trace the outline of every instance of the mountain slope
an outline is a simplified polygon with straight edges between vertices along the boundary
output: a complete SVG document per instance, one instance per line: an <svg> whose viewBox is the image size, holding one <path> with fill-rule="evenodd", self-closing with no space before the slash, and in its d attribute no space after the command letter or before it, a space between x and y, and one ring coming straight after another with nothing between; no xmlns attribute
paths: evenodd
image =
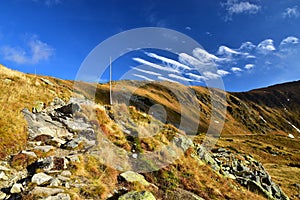
<svg viewBox="0 0 300 200"><path fill-rule="evenodd" d="M299 82L289 83L242 93L227 93L202 87L188 87L172 83L162 82L119 81L114 83L114 98L123 109L130 108L132 113L139 113L132 116L135 120L145 123L148 119L148 114L167 125L171 133L180 128L189 134L189 125L194 124L199 121L199 125L196 129L198 136L193 139L195 143L201 144L204 139L211 120L211 92L215 93L217 99L226 96L226 102L220 100L219 106L226 106L227 114L217 113L217 121L225 119L225 125L216 147L224 147L238 153L251 155L265 166L276 183L280 185L285 193L292 198L299 194L295 185L300 182L300 149L298 128L300 127L299 116ZM73 94L74 85L72 81L61 80L50 77L36 76L13 71L0 65L0 86L1 90L0 99L1 104L0 117L0 157L10 159L12 154L16 153L25 148L28 135L27 124L21 112L24 107L35 111L48 107L56 96L67 102ZM193 191L203 197L216 199L217 198L247 199L244 195L254 195L243 190L228 190L232 182L214 174L208 166L199 166L192 156L183 157L174 164L159 172L152 174L144 174L147 180L153 180L156 184L169 189L175 186ZM109 86L105 84L94 85L80 82L80 87L76 88L76 93L92 99L95 90L95 102L109 110ZM117 131L113 121L109 123L102 118L94 118L96 124L107 124L101 126L102 130L106 130L108 138L120 147L129 150L133 144L132 138L125 137L124 133ZM138 148L146 150L153 149L163 141L168 142L162 137L157 140L144 140ZM89 171L76 172L90 176L93 172L108 174L92 167L90 161L86 160L85 166L87 166ZM190 173L197 177L197 181L193 182L185 177L184 173ZM184 112L188 123L179 124ZM183 101L186 97L197 103L196 105ZM197 173L210 174L210 178L205 181L206 176ZM289 133L293 135L294 139L288 137ZM216 186L220 188L221 192L216 190ZM197 171L193 170L191 166L196 167ZM165 179L158 179L159 175ZM161 111L165 109L166 115ZM188 163L193 163L189 168ZM108 170L112 173L117 173L114 171ZM251 198L263 198L255 196ZM113 116L110 112L108 116ZM111 185L107 186L111 190Z"/></svg>

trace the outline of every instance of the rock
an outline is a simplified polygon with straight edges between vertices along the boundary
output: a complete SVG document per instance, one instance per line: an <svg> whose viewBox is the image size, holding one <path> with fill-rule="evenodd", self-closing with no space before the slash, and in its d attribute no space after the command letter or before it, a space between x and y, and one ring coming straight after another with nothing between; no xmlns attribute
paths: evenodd
<svg viewBox="0 0 300 200"><path fill-rule="evenodd" d="M59 193L63 193L65 191L62 189L58 188L54 188L40 187L36 187L30 192L34 195L41 195L50 196L55 195Z"/></svg>
<svg viewBox="0 0 300 200"><path fill-rule="evenodd" d="M179 134L175 136L173 140L173 142L175 142L177 146L181 148L184 152L185 151L190 147L193 147L194 145L192 140L186 136L182 135L179 135Z"/></svg>
<svg viewBox="0 0 300 200"><path fill-rule="evenodd" d="M12 171L10 169L4 166L1 166L0 164L0 171Z"/></svg>
<svg viewBox="0 0 300 200"><path fill-rule="evenodd" d="M119 197L118 200L156 200L156 199L153 195L153 194L147 191L142 191L140 192L134 191L127 193Z"/></svg>
<svg viewBox="0 0 300 200"><path fill-rule="evenodd" d="M63 106L59 108L55 109L55 111L62 113L64 115L71 115L76 112L80 110L81 109L79 104L77 103L70 103L68 104Z"/></svg>
<svg viewBox="0 0 300 200"><path fill-rule="evenodd" d="M78 156L79 155L69 155L71 156L67 156L67 160L68 158L70 162L75 162L73 163L77 162L80 162L80 160Z"/></svg>
<svg viewBox="0 0 300 200"><path fill-rule="evenodd" d="M49 145L44 145L46 146L37 146L33 149L41 151L45 153L49 152L50 150L54 149L54 147Z"/></svg>
<svg viewBox="0 0 300 200"><path fill-rule="evenodd" d="M61 181L57 178L53 178L50 183L50 186L55 187L57 187L61 185Z"/></svg>
<svg viewBox="0 0 300 200"><path fill-rule="evenodd" d="M21 150L21 153L26 155L29 156L36 158L37 157L35 153L30 151L23 150L22 152Z"/></svg>
<svg viewBox="0 0 300 200"><path fill-rule="evenodd" d="M6 198L6 194L1 191L0 192L0 200L4 200Z"/></svg>
<svg viewBox="0 0 300 200"><path fill-rule="evenodd" d="M41 172L42 173L34 174L31 180L32 183L36 183L37 185L41 185L49 183L51 179L52 180L54 178L46 174Z"/></svg>
<svg viewBox="0 0 300 200"><path fill-rule="evenodd" d="M55 196L51 196L46 198L45 200L71 200L70 195L68 195L70 194L60 193Z"/></svg>
<svg viewBox="0 0 300 200"><path fill-rule="evenodd" d="M70 178L60 175L59 175L56 177L60 180L65 182L70 180Z"/></svg>
<svg viewBox="0 0 300 200"><path fill-rule="evenodd" d="M42 111L44 108L44 103L40 101L36 101L34 104L33 108L32 109L33 114L34 113L38 113Z"/></svg>
<svg viewBox="0 0 300 200"><path fill-rule="evenodd" d="M23 189L23 188L22 184L17 183L15 184L14 184L10 190L10 193L14 194L17 193L21 193Z"/></svg>
<svg viewBox="0 0 300 200"><path fill-rule="evenodd" d="M7 181L8 179L8 178L4 172L0 172L0 180L2 180Z"/></svg>
<svg viewBox="0 0 300 200"><path fill-rule="evenodd" d="M292 134L288 134L288 137L292 139L294 139L296 137Z"/></svg>
<svg viewBox="0 0 300 200"><path fill-rule="evenodd" d="M58 170L62 170L67 169L68 160L63 157L62 157L51 156L46 158L41 161L41 168L45 170L45 171Z"/></svg>
<svg viewBox="0 0 300 200"><path fill-rule="evenodd" d="M129 171L125 172L119 175L122 178L126 181L131 183L136 182L137 182L145 186L149 186L150 184L149 182L145 180L144 176L139 174L132 171Z"/></svg>
<svg viewBox="0 0 300 200"><path fill-rule="evenodd" d="M70 177L72 174L70 171L66 170L62 172L61 175L61 176Z"/></svg>
<svg viewBox="0 0 300 200"><path fill-rule="evenodd" d="M39 79L48 85L53 86L55 85L49 80L45 78L41 78Z"/></svg>

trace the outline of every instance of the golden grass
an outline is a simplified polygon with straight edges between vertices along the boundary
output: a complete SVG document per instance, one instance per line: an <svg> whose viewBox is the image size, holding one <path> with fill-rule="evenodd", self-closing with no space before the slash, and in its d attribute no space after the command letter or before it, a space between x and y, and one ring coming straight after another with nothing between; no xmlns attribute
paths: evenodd
<svg viewBox="0 0 300 200"><path fill-rule="evenodd" d="M67 101L71 94L72 83L70 82L47 77L56 86L50 86L41 81L40 78L33 75L28 75L8 69L1 65L0 66L0 86L1 90L0 97L0 158L4 158L8 155L23 149L26 144L27 136L27 126L24 118L21 112L22 109L27 108L31 110L36 101L42 101L47 105L57 96Z"/></svg>

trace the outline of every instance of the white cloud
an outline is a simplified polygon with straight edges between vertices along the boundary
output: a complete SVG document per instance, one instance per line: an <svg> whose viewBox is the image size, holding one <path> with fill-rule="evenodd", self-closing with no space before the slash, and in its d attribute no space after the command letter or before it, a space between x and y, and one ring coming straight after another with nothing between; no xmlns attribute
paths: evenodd
<svg viewBox="0 0 300 200"><path fill-rule="evenodd" d="M134 58L132 59L142 64L155 68L159 70L167 71L168 72L179 73L179 71L171 68L169 67L164 67L160 65L153 63L150 62L140 58Z"/></svg>
<svg viewBox="0 0 300 200"><path fill-rule="evenodd" d="M253 4L252 4L248 2L239 2L241 3L236 3L231 5L228 9L229 13L232 14L237 14L244 13L255 14L260 10L260 6Z"/></svg>
<svg viewBox="0 0 300 200"><path fill-rule="evenodd" d="M132 75L143 79L149 81L154 81L154 80L147 77L143 75L138 74L134 74Z"/></svg>
<svg viewBox="0 0 300 200"><path fill-rule="evenodd" d="M245 42L240 46L239 50L248 52L249 51L250 51L256 48L256 47L253 43L248 41L249 42Z"/></svg>
<svg viewBox="0 0 300 200"><path fill-rule="evenodd" d="M231 73L230 72L223 70L217 70L217 74L221 76L222 77L227 75Z"/></svg>
<svg viewBox="0 0 300 200"><path fill-rule="evenodd" d="M196 81L188 78L185 78L185 77L174 74L168 74L169 77L183 81L189 82L193 82Z"/></svg>
<svg viewBox="0 0 300 200"><path fill-rule="evenodd" d="M233 67L230 69L234 72L239 72L244 71L240 68L237 67Z"/></svg>
<svg viewBox="0 0 300 200"><path fill-rule="evenodd" d="M220 75L214 73L209 71L205 71L207 72L203 72L203 75L208 79L216 79L220 78Z"/></svg>
<svg viewBox="0 0 300 200"><path fill-rule="evenodd" d="M247 2L249 1L244 1L240 2L237 0L228 0L224 3L221 3L222 6L226 8L226 10L228 13L226 17L225 18L226 22L228 20L232 20L232 16L234 15L241 14L257 14L260 10L261 8L262 7L253 3Z"/></svg>
<svg viewBox="0 0 300 200"><path fill-rule="evenodd" d="M186 75L190 77L192 79L200 82L208 80L207 79L207 78L203 76L192 73L186 73Z"/></svg>
<svg viewBox="0 0 300 200"><path fill-rule="evenodd" d="M222 55L230 55L237 54L241 54L241 53L226 46L220 46L218 50L217 54Z"/></svg>
<svg viewBox="0 0 300 200"><path fill-rule="evenodd" d="M193 51L193 56L197 58L197 59L203 63L204 63L208 64L207 63L211 64L209 63L214 63L216 61L220 59L216 56L207 52L207 51L201 48L195 48Z"/></svg>
<svg viewBox="0 0 300 200"><path fill-rule="evenodd" d="M282 15L284 18L294 18L292 17L297 18L300 16L300 13L298 9L298 6L295 6L291 8L286 8Z"/></svg>
<svg viewBox="0 0 300 200"><path fill-rule="evenodd" d="M267 39L263 41L257 45L257 49L260 53L264 53L265 54L276 50L275 45L274 47L273 40L271 39Z"/></svg>
<svg viewBox="0 0 300 200"><path fill-rule="evenodd" d="M249 70L251 69L256 65L252 64L246 64L244 68Z"/></svg>
<svg viewBox="0 0 300 200"><path fill-rule="evenodd" d="M158 76L162 74L155 72L142 69L136 67L132 67L132 69L137 70L137 71L145 73L151 75Z"/></svg>
<svg viewBox="0 0 300 200"><path fill-rule="evenodd" d="M180 68L188 70L190 70L192 69L188 66L176 61L169 58L168 58L161 56L158 55L153 53L146 53L147 56L148 54L148 56L156 59L161 60L161 61L171 65L177 69Z"/></svg>
<svg viewBox="0 0 300 200"><path fill-rule="evenodd" d="M46 43L39 40L37 36L32 36L27 42L26 44L28 49L27 51L20 47L4 46L1 48L1 52L4 58L5 59L14 62L18 64L37 64L41 61L46 60L48 60L50 56L52 56L54 52L54 49Z"/></svg>
<svg viewBox="0 0 300 200"><path fill-rule="evenodd" d="M184 28L187 30L192 30L192 28L188 26Z"/></svg>
<svg viewBox="0 0 300 200"><path fill-rule="evenodd" d="M180 83L176 81L162 76L158 76L158 79L165 81L173 82L176 83Z"/></svg>
<svg viewBox="0 0 300 200"><path fill-rule="evenodd" d="M282 40L282 43L281 41L280 46L290 44L299 44L299 39L295 37L291 36L288 37Z"/></svg>

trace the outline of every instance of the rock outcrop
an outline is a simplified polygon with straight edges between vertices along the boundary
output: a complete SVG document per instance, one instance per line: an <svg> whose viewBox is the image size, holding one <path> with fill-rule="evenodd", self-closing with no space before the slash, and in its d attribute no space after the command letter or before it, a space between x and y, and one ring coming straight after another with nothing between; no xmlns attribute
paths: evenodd
<svg viewBox="0 0 300 200"><path fill-rule="evenodd" d="M284 193L279 186L272 181L270 176L261 163L257 161L249 155L235 153L229 150L222 148L214 149L210 152L201 146L197 146L197 152L201 159L203 159L206 163L210 164L213 169L223 175L231 179L235 180L240 184L244 186L251 191L263 194L266 198L270 199L279 200L287 200L289 199Z"/></svg>

